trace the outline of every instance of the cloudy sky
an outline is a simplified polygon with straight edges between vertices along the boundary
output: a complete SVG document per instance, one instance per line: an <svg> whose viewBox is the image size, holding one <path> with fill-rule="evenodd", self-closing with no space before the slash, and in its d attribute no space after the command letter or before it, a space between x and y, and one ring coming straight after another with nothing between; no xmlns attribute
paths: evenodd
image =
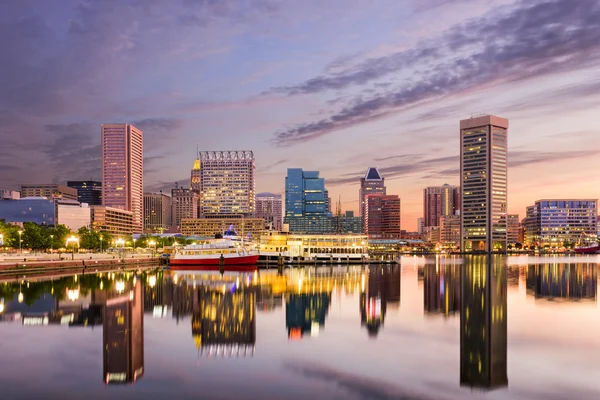
<svg viewBox="0 0 600 400"><path fill-rule="evenodd" d="M257 190L283 193L286 167L320 170L334 199L341 195L344 209L357 209L358 181L368 167L377 166L387 180L388 192L401 195L403 228L414 229L422 211L422 188L429 185L458 184L459 120L483 112L509 118L509 211L523 215L525 206L540 198L600 197L600 0L102 0L7 0L0 2L0 188L14 188L23 183L100 178L100 123L132 122L144 131L146 191L171 188L176 183L187 184L197 144L201 150L254 149L257 167Z"/></svg>

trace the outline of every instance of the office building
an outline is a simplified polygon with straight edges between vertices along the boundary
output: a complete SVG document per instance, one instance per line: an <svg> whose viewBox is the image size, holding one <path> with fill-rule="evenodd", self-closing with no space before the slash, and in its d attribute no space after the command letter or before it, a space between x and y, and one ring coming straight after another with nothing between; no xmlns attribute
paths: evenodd
<svg viewBox="0 0 600 400"><path fill-rule="evenodd" d="M508 120L497 116L486 115L460 121L460 136L461 216L461 251L468 252L505 252L507 248L507 140Z"/></svg>
<svg viewBox="0 0 600 400"><path fill-rule="evenodd" d="M102 205L102 182L96 181L68 181L66 186L73 188L77 190L77 200L81 203L85 203L91 206L94 205Z"/></svg>
<svg viewBox="0 0 600 400"><path fill-rule="evenodd" d="M172 214L171 219L172 227L177 229L179 231L182 219L194 219L198 218L199 202L199 194L187 188L179 187L171 190L171 202Z"/></svg>
<svg viewBox="0 0 600 400"><path fill-rule="evenodd" d="M256 195L256 207L255 218L262 218L265 220L266 228L272 229L277 231L281 231L283 227L283 210L282 197L280 194L276 194L263 192Z"/></svg>
<svg viewBox="0 0 600 400"><path fill-rule="evenodd" d="M28 185L21 185L20 196L21 198L32 197L44 197L51 199L77 200L77 190L64 185L54 184L30 184Z"/></svg>
<svg viewBox="0 0 600 400"><path fill-rule="evenodd" d="M386 195L386 189L384 179L379 172L376 167L369 167L364 177L360 180L359 199L360 202L359 207L359 216L364 218L365 214L365 199L367 195L372 194L379 194Z"/></svg>
<svg viewBox="0 0 600 400"><path fill-rule="evenodd" d="M103 124L101 128L102 170L102 205L109 207L132 212L133 216L134 233L142 233L144 216L143 211L143 136L142 131L130 124Z"/></svg>
<svg viewBox="0 0 600 400"><path fill-rule="evenodd" d="M233 214L239 214L249 217L253 216L255 211L255 159L252 151L202 151L198 153L199 165L199 171L192 170L192 188L200 193L199 217L222 214L228 215ZM200 181L199 189L194 179L199 177Z"/></svg>
<svg viewBox="0 0 600 400"><path fill-rule="evenodd" d="M363 219L362 217L354 215L354 211L346 211L345 213L338 216L331 217L339 224L336 227L336 232L344 234L360 234L364 232ZM339 220L339 222L336 221Z"/></svg>
<svg viewBox="0 0 600 400"><path fill-rule="evenodd" d="M398 195L392 195L373 194L365 196L365 220L364 231L369 237L375 239L401 239L401 216L400 218L401 202Z"/></svg>
<svg viewBox="0 0 600 400"><path fill-rule="evenodd" d="M417 221L417 233L419 234L423 234L425 230L424 219L425 218L418 218Z"/></svg>
<svg viewBox="0 0 600 400"><path fill-rule="evenodd" d="M182 218L180 222L180 232L185 236L198 236L215 238L215 234L224 234L232 225L238 236L244 236L245 239L255 238L259 238L261 233L265 231L265 220L262 218L245 218L240 214L233 214L229 215L221 215L207 216L203 218Z"/></svg>
<svg viewBox="0 0 600 400"><path fill-rule="evenodd" d="M507 214L507 245L514 247L516 243L520 243L520 235L521 225L518 214Z"/></svg>
<svg viewBox="0 0 600 400"><path fill-rule="evenodd" d="M440 217L440 241L443 245L448 246L454 247L460 245L460 215L444 215Z"/></svg>
<svg viewBox="0 0 600 400"><path fill-rule="evenodd" d="M144 232L149 233L162 233L171 228L172 214L172 206L171 197L162 193L144 193Z"/></svg>
<svg viewBox="0 0 600 400"><path fill-rule="evenodd" d="M529 245L560 247L566 244L575 243L588 237L591 242L596 242L597 216L597 199L544 199L536 201L534 205L527 207L527 214L525 220L525 240Z"/></svg>
<svg viewBox="0 0 600 400"><path fill-rule="evenodd" d="M0 189L0 200L18 200L21 198L20 193L20 191L9 190L5 189Z"/></svg>
<svg viewBox="0 0 600 400"><path fill-rule="evenodd" d="M90 228L91 224L91 208L85 203L81 204L76 201L66 201L56 200L56 221L57 225L65 225L70 230L74 232L83 227Z"/></svg>
<svg viewBox="0 0 600 400"><path fill-rule="evenodd" d="M6 200L0 201L0 219L4 219L7 223L14 223L21 224L25 222L33 222L39 225L55 226L56 220L56 206L54 200L43 197L30 197L17 200Z"/></svg>
<svg viewBox="0 0 600 400"><path fill-rule="evenodd" d="M102 231L110 233L114 235L130 235L134 233L133 214L131 211L126 211L121 209L104 206L91 206L91 225L93 230L98 231Z"/></svg>
<svg viewBox="0 0 600 400"><path fill-rule="evenodd" d="M435 186L424 188L424 227L428 227L435 226L439 227L441 223L440 220L441 216L455 215L458 211L460 207L455 201L460 198L460 188L455 186L445 184L442 186Z"/></svg>
<svg viewBox="0 0 600 400"><path fill-rule="evenodd" d="M506 260L489 256L467 256L461 269L461 283L460 350L460 386L469 386L473 388L492 389L508 385L507 368L507 273Z"/></svg>
<svg viewBox="0 0 600 400"><path fill-rule="evenodd" d="M115 293L107 299L104 306L103 329L103 379L106 384L134 382L142 377L144 373L144 341L143 316L144 308L143 302L144 298L141 280L138 279L132 289L122 293Z"/></svg>
<svg viewBox="0 0 600 400"><path fill-rule="evenodd" d="M327 211L327 201L324 178L319 178L319 171L304 171L299 168L289 168L287 172L286 181L285 206L285 212L284 223L289 224L289 228L290 232L319 234L324 233L332 233L334 229L331 217L331 212Z"/></svg>

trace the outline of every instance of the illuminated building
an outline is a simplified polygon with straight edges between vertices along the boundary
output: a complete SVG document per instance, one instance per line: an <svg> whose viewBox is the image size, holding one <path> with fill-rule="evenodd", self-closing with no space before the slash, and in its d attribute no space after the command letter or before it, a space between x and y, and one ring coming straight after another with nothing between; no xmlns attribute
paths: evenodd
<svg viewBox="0 0 600 400"><path fill-rule="evenodd" d="M334 226L332 222L331 214L328 210L326 191L324 178L319 178L319 171L304 171L299 168L288 168L286 178L285 207L285 212L284 223L289 225L289 231L296 233L325 234L334 232Z"/></svg>
<svg viewBox="0 0 600 400"><path fill-rule="evenodd" d="M130 124L103 124L101 128L102 168L102 205L114 208L132 212L134 233L142 233L144 216L143 211L143 136L142 131Z"/></svg>
<svg viewBox="0 0 600 400"><path fill-rule="evenodd" d="M595 301L597 294L597 265L578 263L570 264L549 264L529 265L527 268L526 285L528 292L538 298L557 299L572 300L577 301L586 299Z"/></svg>
<svg viewBox="0 0 600 400"><path fill-rule="evenodd" d="M203 286L199 287L197 291L197 301L192 316L192 332L196 345L200 352L205 353L210 356L232 356L252 354L256 340L256 295L250 290L233 287L236 284L227 284L226 288L222 291Z"/></svg>
<svg viewBox="0 0 600 400"><path fill-rule="evenodd" d="M400 298L400 266L396 265L391 267L382 267L373 265L369 267L369 272L366 277L367 281L361 289L360 300L360 305L361 325L366 327L369 336L374 337L378 335L380 329L384 323L386 313L388 305L399 306Z"/></svg>
<svg viewBox="0 0 600 400"><path fill-rule="evenodd" d="M178 228L179 232L181 228L182 219L198 219L199 196L198 193L182 187L171 189L172 214L171 219L173 226Z"/></svg>
<svg viewBox="0 0 600 400"><path fill-rule="evenodd" d="M29 185L21 185L20 194L20 198L33 197L45 197L49 199L53 199L78 200L77 195L77 190L64 185L54 184L31 184Z"/></svg>
<svg viewBox="0 0 600 400"><path fill-rule="evenodd" d="M460 188L455 186L445 184L442 186L438 186L428 187L423 190L424 194L424 219L423 223L425 228L435 226L439 227L441 224L440 218L443 216L455 215L458 211L460 207L457 202L460 197Z"/></svg>
<svg viewBox="0 0 600 400"><path fill-rule="evenodd" d="M283 211L282 196L278 194L268 193L260 193L256 195L256 209L255 218L263 218L265 221L266 227L277 231L281 231L283 227Z"/></svg>
<svg viewBox="0 0 600 400"><path fill-rule="evenodd" d="M221 214L239 214L249 217L253 217L255 210L255 159L252 151L202 151L198 153L200 171L192 171L192 179L200 178L200 204L199 217L204 217ZM198 188L197 183L191 182L194 190Z"/></svg>
<svg viewBox="0 0 600 400"><path fill-rule="evenodd" d="M194 162L193 169L192 167L191 173L190 186L190 190L200 195L201 189L202 174L201 167L201 162L199 158L197 152L197 156Z"/></svg>
<svg viewBox="0 0 600 400"><path fill-rule="evenodd" d="M445 245L454 246L458 246L460 243L460 215L442 215L440 218L440 242Z"/></svg>
<svg viewBox="0 0 600 400"><path fill-rule="evenodd" d="M597 216L597 199L545 199L536 201L534 205L527 207L527 213L524 224L527 243L543 246L560 247L566 242L577 243L582 235L590 237L592 242L596 242Z"/></svg>
<svg viewBox="0 0 600 400"><path fill-rule="evenodd" d="M98 231L104 231L116 235L129 235L134 233L133 216L132 212L105 206L91 206L91 225L93 230Z"/></svg>
<svg viewBox="0 0 600 400"><path fill-rule="evenodd" d="M131 289L115 296L115 293L108 293L104 308L103 335L103 376L105 384L134 382L144 375L144 363L143 292L142 282L138 280Z"/></svg>
<svg viewBox="0 0 600 400"><path fill-rule="evenodd" d="M102 205L102 183L98 181L68 181L66 186L73 188L77 190L77 200L81 203L85 203L91 206L94 205Z"/></svg>
<svg viewBox="0 0 600 400"><path fill-rule="evenodd" d="M364 228L365 232L370 238L393 239L397 239L401 238L401 216L400 218L401 203L400 198L396 195L392 195L370 194L365 197L365 210L364 219L365 223Z"/></svg>
<svg viewBox="0 0 600 400"><path fill-rule="evenodd" d="M460 147L461 205L460 209L461 221L461 252L505 252L507 248L507 140L508 120L497 116L486 115L460 121Z"/></svg>
<svg viewBox="0 0 600 400"><path fill-rule="evenodd" d="M444 265L438 265L428 264L424 266L424 309L426 314L441 314L447 317L460 311L460 266L448 264Z"/></svg>
<svg viewBox="0 0 600 400"><path fill-rule="evenodd" d="M484 256L467 256L461 270L461 306L460 329L460 386L466 386L491 389L508 385L507 370L507 284L506 261L500 257Z"/></svg>
<svg viewBox="0 0 600 400"><path fill-rule="evenodd" d="M507 244L513 246L517 243L523 243L519 241L521 225L518 214L507 214Z"/></svg>
<svg viewBox="0 0 600 400"><path fill-rule="evenodd" d="M379 194L386 195L386 189L384 179L376 168L372 167L367 169L367 171L364 177L360 180L359 199L360 203L359 216L364 218L365 214L365 200L367 195L374 194ZM364 219L363 222L364 225Z"/></svg>
<svg viewBox="0 0 600 400"><path fill-rule="evenodd" d="M162 193L144 193L144 232L152 233L150 232L162 233L166 230L170 229L172 218L172 199L167 195Z"/></svg>
<svg viewBox="0 0 600 400"><path fill-rule="evenodd" d="M260 218L245 218L240 214L232 214L230 215L218 215L195 219L191 218L185 218L180 221L180 232L185 236L198 236L213 237L218 233L223 234L233 224L238 235L246 237L250 236L258 238L264 230L265 224L264 219Z"/></svg>
<svg viewBox="0 0 600 400"><path fill-rule="evenodd" d="M325 321L331 301L331 292L324 292L320 293L288 293L286 296L286 324L289 339L301 339L307 332L312 336L316 336L324 327Z"/></svg>

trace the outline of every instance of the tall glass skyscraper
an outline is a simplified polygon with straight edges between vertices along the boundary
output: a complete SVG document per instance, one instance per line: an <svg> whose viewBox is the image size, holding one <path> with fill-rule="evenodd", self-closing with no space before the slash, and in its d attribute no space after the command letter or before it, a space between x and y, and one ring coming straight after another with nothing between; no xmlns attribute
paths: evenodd
<svg viewBox="0 0 600 400"><path fill-rule="evenodd" d="M290 168L287 173L286 180L285 207L285 215L284 222L289 225L290 231L294 232L313 233L328 233L332 231L331 213L327 211L327 199L325 195L325 185L324 178L319 178L319 171L304 171L298 168Z"/></svg>
<svg viewBox="0 0 600 400"><path fill-rule="evenodd" d="M507 138L508 120L500 117L485 115L460 121L460 132L461 146L460 150L461 194L461 252L505 252L507 247Z"/></svg>

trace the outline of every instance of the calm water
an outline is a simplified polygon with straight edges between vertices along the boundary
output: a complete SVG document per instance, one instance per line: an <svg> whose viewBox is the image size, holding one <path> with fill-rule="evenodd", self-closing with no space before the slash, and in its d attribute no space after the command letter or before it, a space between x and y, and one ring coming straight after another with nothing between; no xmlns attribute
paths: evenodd
<svg viewBox="0 0 600 400"><path fill-rule="evenodd" d="M600 307L597 297L598 282L597 259L577 257L517 258L434 258L404 257L398 267L324 267L287 270L280 276L273 270L254 273L233 273L146 271L125 273L59 277L38 282L12 279L0 283L0 296L4 303L0 333L0 383L2 399L58 398L67 399L151 399L155 398L258 399L597 399L600 395Z"/></svg>

